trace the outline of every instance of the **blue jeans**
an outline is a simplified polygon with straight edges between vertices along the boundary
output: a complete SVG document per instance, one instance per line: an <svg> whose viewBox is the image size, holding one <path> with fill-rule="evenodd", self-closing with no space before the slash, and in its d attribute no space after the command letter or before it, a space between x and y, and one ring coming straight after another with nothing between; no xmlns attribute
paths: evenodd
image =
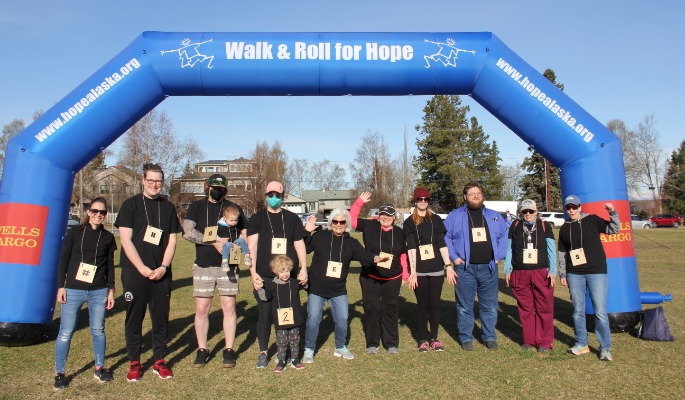
<svg viewBox="0 0 685 400"><path fill-rule="evenodd" d="M595 314L595 332L600 345L600 350L611 350L611 335L607 312L607 300L608 278L607 274L578 274L568 273L567 278L573 309L574 333L576 345L582 345L584 346L588 344L588 334L586 326L586 295L588 292Z"/></svg>
<svg viewBox="0 0 685 400"><path fill-rule="evenodd" d="M78 318L79 312L83 303L87 302L89 314L93 348L96 368L104 366L105 350L106 337L104 331L105 312L108 292L108 288L104 288L95 290L79 290L66 288L66 295L67 302L61 305L61 316L60 329L56 339L55 350L55 372L60 373L64 372L71 341Z"/></svg>
<svg viewBox="0 0 685 400"><path fill-rule="evenodd" d="M327 299L334 322L335 327L334 331L335 343L335 349L343 348L346 344L348 328L348 296L344 295L328 298L321 297L310 293L308 297L307 306L307 316L305 338L305 348L315 350L316 348L316 341L322 316L324 304Z"/></svg>
<svg viewBox="0 0 685 400"><path fill-rule="evenodd" d="M484 342L493 341L497 339L495 328L497 322L498 302L498 271L497 267L491 270L488 264L462 264L454 268L458 275L457 282L455 289L457 300L456 304L457 310L459 337L461 345L474 340L473 333L475 319L474 314L474 304L476 295L478 295L479 307L479 313L482 329L482 338Z"/></svg>
<svg viewBox="0 0 685 400"><path fill-rule="evenodd" d="M249 254L250 252L245 239L241 237L232 242L226 242L223 246L222 251L223 249L223 257L224 259L228 259L230 255L230 251L233 246L231 245L234 243L240 247L243 254Z"/></svg>

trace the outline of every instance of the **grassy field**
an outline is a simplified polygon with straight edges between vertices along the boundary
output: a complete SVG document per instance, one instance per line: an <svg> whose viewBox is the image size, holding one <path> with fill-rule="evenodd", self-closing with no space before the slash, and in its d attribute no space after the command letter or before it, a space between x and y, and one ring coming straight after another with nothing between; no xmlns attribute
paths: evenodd
<svg viewBox="0 0 685 400"><path fill-rule="evenodd" d="M55 314L49 341L28 347L0 348L0 399L82 398L116 399L225 398L457 398L553 398L576 399L599 398L682 398L685 391L685 347L682 336L685 331L685 264L685 229L653 229L635 233L641 290L673 294L674 302L663 304L675 342L647 342L626 333L613 335L613 363L600 362L597 357L597 341L592 333L589 340L594 354L578 357L567 354L567 349L574 343L568 289L557 285L555 304L555 339L553 351L546 355L519 350L520 328L515 301L500 275L499 317L498 330L500 350L493 353L479 343L473 352L462 351L458 344L453 289L445 284L443 292L441 337L446 352L419 354L416 350L416 302L412 292L403 287L400 302L400 354L392 356L383 351L373 357L364 354L361 295L358 280L359 267L353 269L348 282L350 302L350 348L358 358L348 361L333 357L333 326L328 309L324 314L315 362L300 371L289 368L282 374L275 374L273 358L267 370L254 368L258 352L255 331L257 316L249 274L243 270L238 301L237 368L221 368L222 331L217 299L212 310L209 348L212 354L211 362L203 369L191 368L196 348L193 326L194 305L190 268L194 255L193 245L181 239L173 265L174 271L168 362L176 376L164 382L151 373L149 319L144 324L143 380L136 383L127 383L125 376L128 366L124 349L124 302L119 284L115 308L107 313L107 366L114 370L115 381L102 386L93 379L93 358L86 312L82 312L67 364L67 374L71 381L69 388L58 393L53 392L54 339L59 327L59 306ZM269 355L276 352L273 343Z"/></svg>

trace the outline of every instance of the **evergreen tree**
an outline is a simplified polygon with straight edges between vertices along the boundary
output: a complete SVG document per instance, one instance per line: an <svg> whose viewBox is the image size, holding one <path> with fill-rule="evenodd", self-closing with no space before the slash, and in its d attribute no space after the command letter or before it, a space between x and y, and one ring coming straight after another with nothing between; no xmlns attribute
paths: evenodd
<svg viewBox="0 0 685 400"><path fill-rule="evenodd" d="M532 154L524 159L521 166L526 173L520 183L522 198L529 198L535 200L539 205L539 209L547 211L560 210L562 206L559 172L558 168L554 166L540 154L529 147L528 149ZM565 86L561 83L556 82L556 74L552 69L547 69L543 72L543 76L563 91ZM549 200L549 207L546 206Z"/></svg>
<svg viewBox="0 0 685 400"><path fill-rule="evenodd" d="M674 150L672 154L664 181L662 192L663 192L663 204L665 212L674 213L681 215L685 214L685 141L682 141L678 149Z"/></svg>
<svg viewBox="0 0 685 400"><path fill-rule="evenodd" d="M469 106L462 106L458 95L438 95L430 99L424 109L423 125L415 127L419 134L417 142L418 155L414 157L414 165L419 175L418 186L424 186L430 191L435 208L449 211L460 204L463 186L470 181L477 181L483 185L486 199L499 199L503 178L498 169L499 156L496 143L489 144L489 136L485 133L475 117L468 118Z"/></svg>

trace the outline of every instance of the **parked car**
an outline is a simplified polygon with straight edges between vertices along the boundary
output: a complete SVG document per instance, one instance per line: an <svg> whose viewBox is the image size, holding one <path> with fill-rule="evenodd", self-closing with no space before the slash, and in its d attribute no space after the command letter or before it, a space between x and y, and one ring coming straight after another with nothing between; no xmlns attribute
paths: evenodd
<svg viewBox="0 0 685 400"><path fill-rule="evenodd" d="M650 218L650 220L652 227L672 227L677 228L680 224L680 220L679 216L672 214L658 214Z"/></svg>
<svg viewBox="0 0 685 400"><path fill-rule="evenodd" d="M649 229L652 227L650 221L646 219L643 219L638 216L634 214L631 214L631 225L633 230L640 229Z"/></svg>
<svg viewBox="0 0 685 400"><path fill-rule="evenodd" d="M373 208L371 209L370 209L368 214L367 219L371 219L376 220L379 218L379 209L377 208Z"/></svg>
<svg viewBox="0 0 685 400"><path fill-rule="evenodd" d="M544 221L550 222L556 228L561 227L565 222L564 214L560 212L539 212L538 217Z"/></svg>
<svg viewBox="0 0 685 400"><path fill-rule="evenodd" d="M65 233L70 231L70 230L75 228L79 226L80 225L79 221L69 218L67 222L66 231Z"/></svg>

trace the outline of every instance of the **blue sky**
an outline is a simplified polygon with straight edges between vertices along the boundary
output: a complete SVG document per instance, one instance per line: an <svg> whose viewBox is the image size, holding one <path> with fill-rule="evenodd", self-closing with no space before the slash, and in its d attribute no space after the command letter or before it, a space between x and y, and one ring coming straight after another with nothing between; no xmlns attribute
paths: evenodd
<svg viewBox="0 0 685 400"><path fill-rule="evenodd" d="M187 3L159 0L102 2L89 0L27 2L2 0L0 4L0 36L4 40L3 59L0 65L0 126L18 117L28 122L36 109L47 110L130 43L143 31L223 32L492 32L539 72L552 67L569 96L603 124L613 118L622 119L633 129L648 114L654 114L664 151L669 154L685 137L681 114L685 84L680 67L685 64L682 48L685 31L681 20L685 12L684 2L592 1L558 2L426 0L422 1L268 1L236 2L227 0ZM209 160L247 156L257 142L279 140L290 158L340 161L346 169L362 136L369 131L380 131L390 143L393 157L401 155L405 127L408 133L410 152L415 152L415 125L420 124L428 96L396 97L176 97L167 99L157 108L168 112L179 135L195 137ZM526 144L476 102L464 95L463 99L489 135L498 142L503 164L515 164L527 156Z"/></svg>

